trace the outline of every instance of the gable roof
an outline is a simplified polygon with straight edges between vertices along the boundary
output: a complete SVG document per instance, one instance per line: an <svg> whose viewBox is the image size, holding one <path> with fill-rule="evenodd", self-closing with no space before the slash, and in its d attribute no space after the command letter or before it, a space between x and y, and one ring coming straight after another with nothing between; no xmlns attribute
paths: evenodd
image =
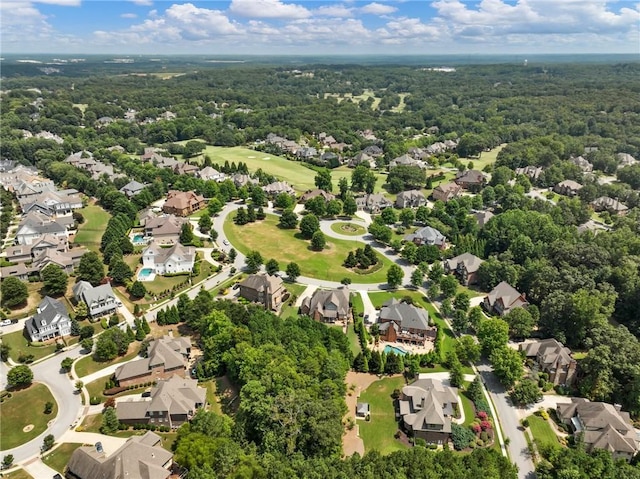
<svg viewBox="0 0 640 479"><path fill-rule="evenodd" d="M204 202L204 197L197 194L193 191L189 191L185 192L181 191L172 190L167 193L167 199L163 206L163 207L175 209L180 210L186 209L193 205L196 205Z"/></svg>
<svg viewBox="0 0 640 479"><path fill-rule="evenodd" d="M522 294L505 281L502 281L489 293L485 299L488 300L490 306L493 307L498 302L502 302L504 312L515 307L524 306L530 304L522 298Z"/></svg>
<svg viewBox="0 0 640 479"><path fill-rule="evenodd" d="M458 388L447 387L443 385L441 381L433 379L419 379L411 384L403 387L402 392L403 398L399 401L400 413L403 418L403 422L414 430L425 430L434 429L430 425L441 426L440 431L446 433L451 433L451 417L453 413L453 405L458 403Z"/></svg>
<svg viewBox="0 0 640 479"><path fill-rule="evenodd" d="M335 318L348 315L349 309L349 303L350 293L348 287L339 287L339 288L328 290L316 290L311 297L304 298L301 308L304 313L312 316L317 312L322 316L326 318Z"/></svg>
<svg viewBox="0 0 640 479"><path fill-rule="evenodd" d="M481 212L477 212L473 215L476 219L478 223L478 226L481 228L485 226L489 220L495 216L492 212L488 211L479 211Z"/></svg>
<svg viewBox="0 0 640 479"><path fill-rule="evenodd" d="M89 283L85 281L79 281L73 288L74 297L78 300L82 299L90 308L93 303L104 302L108 300L115 300L115 295L111 286L109 283L104 284L94 287Z"/></svg>
<svg viewBox="0 0 640 479"><path fill-rule="evenodd" d="M161 438L149 430L145 435L132 437L109 457L102 453L98 453L94 447L82 446L74 451L67 466L69 471L76 477L83 479L167 479L171 473L164 466L171 462L173 454L156 445L161 443Z"/></svg>
<svg viewBox="0 0 640 479"><path fill-rule="evenodd" d="M168 248L164 248L152 241L143 253L143 257L146 256L152 255L154 260L154 264L165 264L173 255L177 256L180 260L190 262L195 260L195 248L188 246L184 246L178 242Z"/></svg>
<svg viewBox="0 0 640 479"><path fill-rule="evenodd" d="M264 274L254 274L250 275L240 283L240 286L260 292L264 292L271 293L276 291L282 287L283 281L280 277L268 275L263 273Z"/></svg>
<svg viewBox="0 0 640 479"><path fill-rule="evenodd" d="M540 357L540 364L546 368L553 368L568 365L575 361L571 356L571 350L555 339L551 338L550 339L536 340L521 345L520 349L524 351L527 357Z"/></svg>
<svg viewBox="0 0 640 479"><path fill-rule="evenodd" d="M466 184L481 184L486 180L482 172L478 170L465 170L467 171L457 173L454 181L459 184L461 183Z"/></svg>
<svg viewBox="0 0 640 479"><path fill-rule="evenodd" d="M185 357L189 354L191 343L190 339L185 337L174 338L170 335L150 341L147 353L149 357L138 360L129 362L122 365L117 368L114 375L116 380L120 381L129 379L144 375L153 367L163 365L165 370L170 369L175 369L184 366Z"/></svg>
<svg viewBox="0 0 640 479"><path fill-rule="evenodd" d="M25 325L32 338L34 333L39 332L41 328L55 326L68 321L70 319L67 311L64 305L59 301L46 295L45 297L39 304L36 312L31 319L26 321Z"/></svg>
<svg viewBox="0 0 640 479"><path fill-rule="evenodd" d="M450 259L445 260L450 270L457 270L458 264L462 263L467 273L472 273L476 272L479 268L483 261L483 260L476 256L467 252Z"/></svg>
<svg viewBox="0 0 640 479"><path fill-rule="evenodd" d="M431 329L429 322L429 315L426 310L404 302L401 302L394 298L384 302L379 314L379 322L382 323L394 322L403 329L427 330ZM381 323L381 329L385 329L389 326L382 327Z"/></svg>
<svg viewBox="0 0 640 479"><path fill-rule="evenodd" d="M301 202L305 202L320 195L327 202L335 199L335 195L329 192L319 189L315 189L313 190L309 190L302 195L300 199Z"/></svg>
<svg viewBox="0 0 640 479"><path fill-rule="evenodd" d="M404 239L408 241L414 241L415 239L419 239L423 242L427 244L435 245L439 246L446 243L446 237L438 230L430 226L426 226L419 229L414 233L405 236Z"/></svg>

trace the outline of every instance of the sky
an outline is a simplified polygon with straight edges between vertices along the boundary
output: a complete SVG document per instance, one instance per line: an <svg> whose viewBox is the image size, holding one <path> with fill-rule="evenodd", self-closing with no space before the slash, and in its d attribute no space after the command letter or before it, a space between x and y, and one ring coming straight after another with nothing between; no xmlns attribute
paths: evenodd
<svg viewBox="0 0 640 479"><path fill-rule="evenodd" d="M383 54L387 55L490 54L515 54L636 53L640 56L640 0L414 0L377 1L233 0L178 1L132 0L0 0L0 53L132 54L156 54L240 55L245 54L310 55Z"/></svg>

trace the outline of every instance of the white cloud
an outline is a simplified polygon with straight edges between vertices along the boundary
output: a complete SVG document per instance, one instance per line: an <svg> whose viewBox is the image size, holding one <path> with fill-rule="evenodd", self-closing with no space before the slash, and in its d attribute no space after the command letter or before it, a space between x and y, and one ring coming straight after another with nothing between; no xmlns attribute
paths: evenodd
<svg viewBox="0 0 640 479"><path fill-rule="evenodd" d="M137 14L133 13L124 13L120 15L121 18L132 19L137 18L138 16Z"/></svg>
<svg viewBox="0 0 640 479"><path fill-rule="evenodd" d="M335 4L337 5L328 5L322 6L312 12L317 15L322 16L342 18L349 18L354 16L354 8L345 6L346 5Z"/></svg>
<svg viewBox="0 0 640 479"><path fill-rule="evenodd" d="M153 0L131 0L133 3L139 6L152 6L153 4Z"/></svg>
<svg viewBox="0 0 640 479"><path fill-rule="evenodd" d="M311 17L311 12L301 5L284 3L279 0L232 0L228 10L234 14L240 16L254 18L269 18L292 19L299 19Z"/></svg>
<svg viewBox="0 0 640 479"><path fill-rule="evenodd" d="M390 5L381 4L376 2L374 2L360 8L359 11L365 14L380 15L387 15L395 12L399 9Z"/></svg>

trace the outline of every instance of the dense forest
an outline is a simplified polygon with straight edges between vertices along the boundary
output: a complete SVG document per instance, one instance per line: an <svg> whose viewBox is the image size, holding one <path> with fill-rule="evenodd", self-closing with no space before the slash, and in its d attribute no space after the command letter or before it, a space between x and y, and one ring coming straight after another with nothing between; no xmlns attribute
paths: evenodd
<svg viewBox="0 0 640 479"><path fill-rule="evenodd" d="M526 327L512 325L513 339L531 336L554 337L586 355L580 362L579 393L591 399L619 403L637 418L640 408L640 165L621 166L620 153L640 157L640 64L592 65L463 65L448 73L407 66L306 65L290 68L271 66L229 66L162 78L151 75L19 76L3 79L0 148L2 158L37 166L58 183L95 197L116 217L102 247L104 253L109 238L135 222L137 212L165 194L168 189L195 190L210 199L210 212L236 197L264 202L260 188L238 188L230 181L205 181L137 160L146 145L160 146L169 154L190 155L186 146L175 142L199 139L217 146L251 145L272 133L314 146L321 131L349 145L340 153L348 158L374 143L384 149L380 169L413 147L425 147L440 141L459 139L457 152L433 156L433 164L480 156L488 149L507 143L488 172L492 178L480 194L416 209L408 224L434 226L449 238L454 246L448 253L422 248L401 250L406 260L417 265L469 251L486 260L477 275L484 291L506 280L528 295L531 317ZM344 376L353 361L344 335L304 318L283 321L270 313L214 300L204 291L193 301L181 297L178 306L180 317L198 333L206 355L197 372L200 378L226 374L241 388L239 407L233 421L203 413L188 427L181 430L176 452L178 462L190 466L190 478L237 477L515 477L515 471L495 452L478 450L467 456L414 450L382 457L375 453L339 461L344 407ZM590 462L601 477L613 477L617 466L605 457L571 449L540 466L540 478L587 477L571 472ZM126 174L126 178L94 178L62 161L71 153L84 150ZM625 216L600 213L608 228L596 233L577 229L592 217L591 202L602 195L618 199L629 208ZM575 180L584 186L575 197L550 201L528 194L533 187L549 188L564 180ZM407 168L389 175L389 190L394 193L433 181ZM131 201L117 190L133 178L149 186ZM391 244L391 229L380 215L371 233L381 242ZM356 168L350 189L366 191L366 167ZM489 208L495 216L481 229L470 214ZM594 174L587 174L568 159L582 155L593 164ZM525 165L545 168L535 179L514 173ZM45 131L58 135L64 142L25 136L25 131L34 134ZM224 171L247 171L244 165L219 165ZM260 170L256 175L263 185L274 179ZM174 112L176 119L153 121L167 111ZM378 140L365 139L362 130L372 130ZM135 110L137 121L125 121L125 114ZM125 152L108 149L119 144Z"/></svg>

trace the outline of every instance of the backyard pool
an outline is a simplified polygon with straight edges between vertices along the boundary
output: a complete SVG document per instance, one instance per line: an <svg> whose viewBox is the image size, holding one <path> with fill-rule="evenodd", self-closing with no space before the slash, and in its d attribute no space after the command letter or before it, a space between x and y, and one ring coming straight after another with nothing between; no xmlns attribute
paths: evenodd
<svg viewBox="0 0 640 479"><path fill-rule="evenodd" d="M134 234L132 238L132 243L135 245L145 244L146 242L144 239L144 235L142 234Z"/></svg>
<svg viewBox="0 0 640 479"><path fill-rule="evenodd" d="M386 345L383 351L383 352L388 354L390 353L394 353L394 354L403 356L407 354L408 354L408 352L401 348L395 346L387 345Z"/></svg>
<svg viewBox="0 0 640 479"><path fill-rule="evenodd" d="M138 280L141 281L151 281L155 278L155 274L153 269L149 268L144 268L139 271L138 276Z"/></svg>

